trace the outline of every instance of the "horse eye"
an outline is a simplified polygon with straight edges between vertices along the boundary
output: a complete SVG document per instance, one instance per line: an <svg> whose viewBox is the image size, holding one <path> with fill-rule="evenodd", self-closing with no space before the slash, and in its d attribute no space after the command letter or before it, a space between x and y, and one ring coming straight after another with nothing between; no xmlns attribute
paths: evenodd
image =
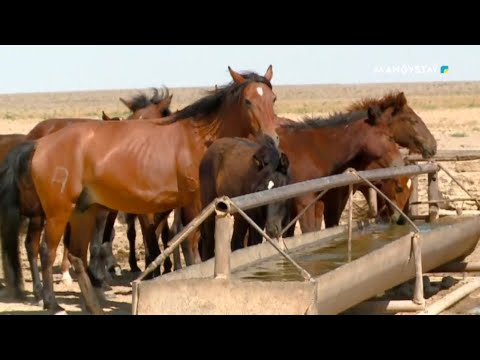
<svg viewBox="0 0 480 360"><path fill-rule="evenodd" d="M403 188L399 186L396 187L396 192L399 193L403 192Z"/></svg>
<svg viewBox="0 0 480 360"><path fill-rule="evenodd" d="M252 104L250 100L249 99L245 99L245 102L247 106L251 106Z"/></svg>

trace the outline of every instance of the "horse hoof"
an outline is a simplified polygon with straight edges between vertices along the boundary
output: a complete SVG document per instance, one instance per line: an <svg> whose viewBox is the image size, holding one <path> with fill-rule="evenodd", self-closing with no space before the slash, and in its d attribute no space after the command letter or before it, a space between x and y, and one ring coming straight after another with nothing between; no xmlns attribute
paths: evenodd
<svg viewBox="0 0 480 360"><path fill-rule="evenodd" d="M44 304L43 300L40 300L36 301L34 305L40 307L42 307L43 309Z"/></svg>
<svg viewBox="0 0 480 360"><path fill-rule="evenodd" d="M71 286L73 284L73 280L69 272L68 271L63 273L62 274L61 282L66 286Z"/></svg>
<svg viewBox="0 0 480 360"><path fill-rule="evenodd" d="M68 315L66 311L65 310L62 310L57 312L53 315Z"/></svg>

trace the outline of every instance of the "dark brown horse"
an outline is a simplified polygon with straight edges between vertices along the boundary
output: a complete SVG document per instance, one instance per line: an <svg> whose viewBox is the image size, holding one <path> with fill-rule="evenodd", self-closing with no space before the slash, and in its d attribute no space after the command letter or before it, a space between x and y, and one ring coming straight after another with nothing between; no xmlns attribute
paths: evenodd
<svg viewBox="0 0 480 360"><path fill-rule="evenodd" d="M203 208L216 198L222 196L234 197L268 189L280 187L288 184L288 158L279 152L271 138L264 136L255 141L241 138L225 138L217 140L210 146L200 164L200 186ZM255 221L260 228L266 228L267 234L274 238L280 236L283 220L287 214L287 202L279 202L270 205L245 211L247 215ZM234 229L232 239L232 251L243 247L246 233L249 229L249 245L253 245L261 242L263 237L250 227L241 215L234 214ZM202 225L202 234L200 244L202 260L207 260L214 256L215 217L211 215Z"/></svg>
<svg viewBox="0 0 480 360"><path fill-rule="evenodd" d="M377 161L384 167L403 165L403 160L395 142L387 131L380 125L385 112L376 107L372 107L365 111L336 114L328 118L307 119L301 122L284 122L277 130L280 137L280 146L287 156L290 162L290 170L293 182L299 182L331 175L343 171L353 159L360 158L366 163ZM302 232L307 232L316 228L317 213L308 211L300 220ZM294 199L294 216L301 211L314 200L316 195L312 193ZM288 234L293 235L293 228Z"/></svg>
<svg viewBox="0 0 480 360"><path fill-rule="evenodd" d="M426 158L434 156L437 148L437 144L435 139L423 121L408 104L404 93L392 93L378 99L365 99L350 106L347 111L358 111L365 110L370 106L377 106L385 112L382 118L382 126L386 127L398 145L408 148L412 152L421 154ZM325 224L326 228L338 225L342 213L348 200L348 187L331 189L323 198L325 206L324 214ZM378 164L374 163L371 164L365 163L358 165L358 159L354 159L348 166L358 169L371 169L378 168ZM394 180L387 180L376 183L386 188L392 189L397 181L404 184L408 183L408 178ZM400 187L406 191L396 196L401 202L397 204L401 209L405 206L404 199L408 197L410 192L408 189L408 196L405 186ZM316 230L321 222L321 211L319 210L323 205L319 203L317 211ZM368 186L360 185L356 189L360 190L364 194L368 193ZM396 212L388 211L391 215L398 216ZM383 204L383 199L378 198L378 202Z"/></svg>
<svg viewBox="0 0 480 360"><path fill-rule="evenodd" d="M91 240L98 244L102 240L104 223L98 223L99 215L111 209L138 214L167 213L176 208L184 208L183 215L189 222L201 211L199 188L199 164L208 146L217 139L223 137L269 135L278 143L273 105L275 98L270 82L272 71L270 66L264 77L253 74L246 76L229 69L234 82L201 99L170 117L158 120L150 120L78 123L35 141L20 144L7 157L0 184L1 204L0 223L5 228L11 229L9 235L18 227L17 220L20 216L22 201L27 193L41 203L46 219L44 240L41 251L44 304L45 309L55 313L64 311L57 303L53 290L52 268L58 244L68 222L71 230L70 242L66 244L72 256L80 258L87 269L87 250ZM9 251L7 264L14 279L11 283L19 285L18 253ZM88 304L95 303L90 282L86 281L80 286ZM3 239L9 249L17 249L18 237L6 235ZM161 252L157 244L157 249L145 249L150 262ZM94 286L99 286L91 263L89 263L89 274Z"/></svg>

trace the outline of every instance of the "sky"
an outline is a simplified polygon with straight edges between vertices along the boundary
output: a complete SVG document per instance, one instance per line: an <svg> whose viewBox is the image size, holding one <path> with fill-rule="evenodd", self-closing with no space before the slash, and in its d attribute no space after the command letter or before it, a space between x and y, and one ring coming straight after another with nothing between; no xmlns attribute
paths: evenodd
<svg viewBox="0 0 480 360"><path fill-rule="evenodd" d="M480 46L374 45L363 46L303 45L177 45L130 45L120 46L104 45L22 46L0 46L0 93L46 92L115 89L142 89L154 86L187 87L222 85L230 81L228 65L237 71L251 70L263 75L269 65L273 65L272 85L305 84L344 84L400 82L459 81L480 81ZM448 66L448 71L441 72L442 66Z"/></svg>

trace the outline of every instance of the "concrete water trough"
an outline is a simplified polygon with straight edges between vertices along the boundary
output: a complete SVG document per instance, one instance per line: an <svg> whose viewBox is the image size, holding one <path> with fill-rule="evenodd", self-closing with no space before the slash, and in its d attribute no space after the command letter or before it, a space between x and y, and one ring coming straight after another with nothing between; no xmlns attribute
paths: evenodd
<svg viewBox="0 0 480 360"><path fill-rule="evenodd" d="M433 227L416 235L408 226L403 226L402 235L376 246L374 250L349 261L339 262L333 270L327 269L317 274L302 273L293 267L297 275L283 278L255 279L245 275L249 270L263 263L285 266L283 258L272 244L267 242L230 253L231 215L216 218L220 234L216 239L215 258L151 280L136 281L133 285L132 313L137 315L160 314L339 314L385 291L414 278L421 279L422 274L455 260L462 260L474 250L480 237L480 220L477 216ZM292 258L299 259L300 254L309 254L343 246L348 238L348 226L342 226L331 229L295 236L278 243ZM311 181L306 188L296 184L285 187L283 192L271 190L231 200L243 210L268 203L268 194L277 201L281 197L292 198L308 191L320 191L340 185L347 185L360 182L353 174L342 174L332 181L331 177ZM415 165L393 170L396 176L424 172L436 172L434 164ZM192 231L207 215L213 213L213 208L207 208L202 215L174 239L172 246L180 244L182 236ZM366 233L376 226L369 222L353 225L353 237ZM363 177L371 180L391 177L382 170L359 172ZM404 307L421 310L423 305L411 301ZM273 265L271 272L281 271ZM423 285L419 299L423 302ZM415 253L420 260L415 262Z"/></svg>
<svg viewBox="0 0 480 360"><path fill-rule="evenodd" d="M415 278L415 263L411 253L412 241L410 233L366 255L322 275L313 277L313 281L269 281L247 280L235 278L235 272L253 266L261 260L280 259L280 256L270 244L266 243L233 252L230 257L232 276L228 279L217 279L213 278L215 259L180 270L157 278L135 284L133 314L330 314L338 314L395 286ZM475 217L450 225L446 225L422 234L421 239L423 272L427 272L451 261L461 259L472 252L480 237L480 219ZM285 243L290 252L299 251L304 247L318 247L332 245L339 236L348 232L345 226L285 239Z"/></svg>

